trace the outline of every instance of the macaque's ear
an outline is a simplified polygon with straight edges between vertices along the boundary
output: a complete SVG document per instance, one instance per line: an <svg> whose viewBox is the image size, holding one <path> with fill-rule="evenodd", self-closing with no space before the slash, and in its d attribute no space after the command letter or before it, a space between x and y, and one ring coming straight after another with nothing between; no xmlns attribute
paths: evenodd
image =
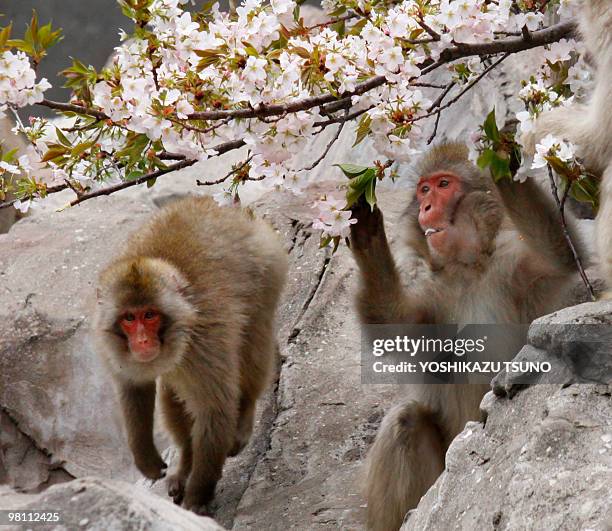
<svg viewBox="0 0 612 531"><path fill-rule="evenodd" d="M173 289L182 295L187 295L189 288L189 283L184 279L177 275L174 274L170 276L170 284Z"/></svg>

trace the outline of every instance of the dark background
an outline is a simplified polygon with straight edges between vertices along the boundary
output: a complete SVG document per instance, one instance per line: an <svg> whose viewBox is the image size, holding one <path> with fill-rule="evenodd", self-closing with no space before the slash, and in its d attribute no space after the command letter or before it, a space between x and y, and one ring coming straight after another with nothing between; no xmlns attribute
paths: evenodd
<svg viewBox="0 0 612 531"><path fill-rule="evenodd" d="M70 96L70 91L62 88L64 78L56 74L71 65L71 56L98 69L104 66L115 46L119 45L119 27L130 33L134 23L122 14L120 7L115 0L0 0L0 14L4 15L0 21L2 27L13 21L12 38L23 38L26 26L31 18L33 8L37 12L40 26L52 22L53 28L62 28L64 39L48 50L48 54L39 67L39 77L46 77L54 87L45 93L45 98L66 102ZM52 111L39 107L25 111L42 116L53 116ZM203 1L197 0L196 9ZM221 1L222 10L227 2Z"/></svg>
<svg viewBox="0 0 612 531"><path fill-rule="evenodd" d="M22 38L32 15L32 9L36 10L41 25L52 22L54 28L58 27L63 29L64 39L48 50L48 54L39 67L39 77L46 77L54 87L44 94L48 99L59 100L67 100L70 94L68 90L61 88L65 80L56 73L71 65L70 55L86 63L100 69L112 52L113 48L119 44L118 30L121 26L129 33L133 23L122 14L118 4L113 0L0 0L0 11L4 16L0 23L3 27L13 20L12 38ZM37 107L36 114L51 116L51 112Z"/></svg>

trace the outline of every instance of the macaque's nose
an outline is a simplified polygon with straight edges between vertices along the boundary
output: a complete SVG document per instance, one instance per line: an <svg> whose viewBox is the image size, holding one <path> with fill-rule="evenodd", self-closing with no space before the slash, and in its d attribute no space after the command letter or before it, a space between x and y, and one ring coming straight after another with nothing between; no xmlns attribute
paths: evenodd
<svg viewBox="0 0 612 531"><path fill-rule="evenodd" d="M141 347L145 348L150 347L152 343L151 339L150 334L148 334L144 326L139 325L137 329L136 336L136 343Z"/></svg>
<svg viewBox="0 0 612 531"><path fill-rule="evenodd" d="M424 205L423 211L426 212L428 212L431 208L431 204L426 204L428 205Z"/></svg>

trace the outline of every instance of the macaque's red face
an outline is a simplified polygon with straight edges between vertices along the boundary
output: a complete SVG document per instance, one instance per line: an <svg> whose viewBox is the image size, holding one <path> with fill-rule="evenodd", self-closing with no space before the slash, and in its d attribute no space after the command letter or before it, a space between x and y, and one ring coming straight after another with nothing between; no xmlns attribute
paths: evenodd
<svg viewBox="0 0 612 531"><path fill-rule="evenodd" d="M418 222L427 240L429 247L438 254L449 256L453 253L453 248L457 236L452 233L455 212L460 200L464 194L460 179L454 174L442 171L421 177L418 183L416 195L419 206Z"/></svg>
<svg viewBox="0 0 612 531"><path fill-rule="evenodd" d="M162 316L158 311L152 308L134 308L127 311L120 317L119 324L127 338L130 351L136 361L144 363L154 360L159 354L161 349L160 334L160 329L162 322Z"/></svg>

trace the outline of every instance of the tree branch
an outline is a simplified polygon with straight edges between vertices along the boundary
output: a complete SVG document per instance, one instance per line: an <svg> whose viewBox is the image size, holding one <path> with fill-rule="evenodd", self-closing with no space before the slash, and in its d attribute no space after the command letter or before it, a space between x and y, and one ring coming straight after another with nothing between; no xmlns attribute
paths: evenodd
<svg viewBox="0 0 612 531"><path fill-rule="evenodd" d="M563 233L571 251L578 270L590 296L592 301L596 300L594 290L587 276L578 253L574 245L569 232L565 217L565 204L569 191L569 182L568 184L561 200L560 200L556 183L553 174L551 166L547 165L550 184L553 196L557 205L560 215L560 221Z"/></svg>
<svg viewBox="0 0 612 531"><path fill-rule="evenodd" d="M187 119L202 120L215 120L261 118L302 111L329 104L333 104L327 112L334 112L350 106L351 96L360 95L383 85L388 82L384 76L376 76L357 85L354 91L344 94L340 100L335 96L329 93L297 100L291 103L274 105L261 105L255 108L248 108L225 110L213 110L191 113ZM574 29L576 25L572 22L564 22L552 26L548 28L531 33L528 41L523 37L514 37L475 44L458 44L446 49L442 52L439 60L434 62L429 60L421 64L421 76L426 74L446 63L459 59L477 55L492 55L502 53L514 53L534 48L555 42L569 35ZM110 119L107 115L101 111L82 106L44 100L38 104L64 112L71 112L93 116L101 120Z"/></svg>
<svg viewBox="0 0 612 531"><path fill-rule="evenodd" d="M572 22L564 22L530 34L531 38L527 40L521 37L514 37L485 43L471 44L461 44L445 49L440 56L440 60L434 63L429 62L420 75L432 71L427 68L435 65L436 68L446 63L462 58L478 55L490 55L502 53L514 53L548 44L557 41L571 33L576 25ZM286 104L259 106L255 108L249 108L230 110L221 110L198 112L189 115L189 119L217 120L232 117L241 119L267 117L284 113L291 113L309 109L338 101L334 95L330 94L321 95L307 98ZM345 94L341 100L349 100L353 96L362 94L384 85L387 81L384 76L376 76L366 81L357 85L354 91Z"/></svg>

